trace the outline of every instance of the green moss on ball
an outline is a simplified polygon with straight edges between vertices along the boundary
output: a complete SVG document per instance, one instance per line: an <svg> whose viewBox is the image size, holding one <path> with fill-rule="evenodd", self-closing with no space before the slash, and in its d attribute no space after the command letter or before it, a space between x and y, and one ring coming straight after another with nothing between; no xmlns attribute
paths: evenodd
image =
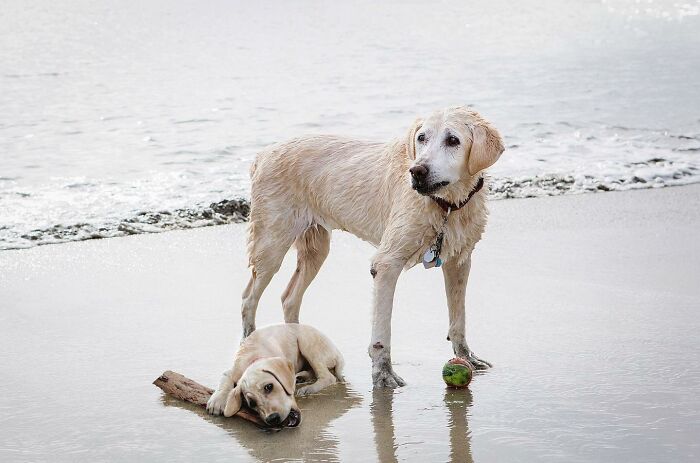
<svg viewBox="0 0 700 463"><path fill-rule="evenodd" d="M464 361L460 359L452 359L444 365L442 372L443 380L448 386L455 387L466 387L470 382L473 375L473 371L470 365L469 365Z"/></svg>

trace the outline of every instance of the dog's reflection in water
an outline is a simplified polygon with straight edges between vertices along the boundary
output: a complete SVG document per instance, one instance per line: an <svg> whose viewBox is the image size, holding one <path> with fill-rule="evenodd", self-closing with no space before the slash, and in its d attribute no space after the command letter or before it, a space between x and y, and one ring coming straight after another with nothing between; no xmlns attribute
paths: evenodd
<svg viewBox="0 0 700 463"><path fill-rule="evenodd" d="M444 396L444 402L447 409L449 418L450 448L450 462L455 463L473 463L470 441L470 435L468 425L468 411L472 404L472 395L469 389L462 389L446 388Z"/></svg>
<svg viewBox="0 0 700 463"><path fill-rule="evenodd" d="M219 417L208 414L204 408L177 400L164 395L162 400L165 406L174 406L192 411L208 421L224 429L239 442L242 447L248 450L255 459L266 462L271 461L303 460L328 461L339 461L338 440L329 429L330 423L361 403L362 398L343 383L339 383L309 398L299 398L298 402L303 418L302 424L295 428L288 428L278 432L263 430L241 419Z"/></svg>
<svg viewBox="0 0 700 463"><path fill-rule="evenodd" d="M467 415L472 403L472 395L468 389L460 389L446 388L443 399L444 404L448 415L447 420L447 427L441 424L437 426L449 430L450 456L449 462L454 463L473 463L471 449ZM393 463L398 462L397 453L398 445L396 438L393 413L395 391L384 389L374 389L373 394L373 399L370 407L377 458L380 463Z"/></svg>

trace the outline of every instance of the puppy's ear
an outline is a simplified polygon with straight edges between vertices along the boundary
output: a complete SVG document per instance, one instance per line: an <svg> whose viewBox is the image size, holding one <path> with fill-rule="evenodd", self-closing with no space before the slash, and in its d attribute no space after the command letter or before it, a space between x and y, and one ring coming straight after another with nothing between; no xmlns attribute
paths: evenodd
<svg viewBox="0 0 700 463"><path fill-rule="evenodd" d="M503 141L498 131L488 123L482 123L470 127L472 130L472 144L468 162L468 170L470 175L474 175L479 172L493 165L498 159L504 150Z"/></svg>
<svg viewBox="0 0 700 463"><path fill-rule="evenodd" d="M241 388L239 384L229 393L224 410L224 417L230 417L236 414L240 409L242 405L242 393Z"/></svg>
<svg viewBox="0 0 700 463"><path fill-rule="evenodd" d="M415 140L417 131L422 127L423 123L423 119L417 119L413 124L408 133L406 143L407 141L407 154L410 160L416 160L415 144Z"/></svg>
<svg viewBox="0 0 700 463"><path fill-rule="evenodd" d="M290 361L281 357L276 357L268 360L267 367L271 369L269 371L280 383L285 391L289 395L293 395L295 390L296 380L294 367Z"/></svg>

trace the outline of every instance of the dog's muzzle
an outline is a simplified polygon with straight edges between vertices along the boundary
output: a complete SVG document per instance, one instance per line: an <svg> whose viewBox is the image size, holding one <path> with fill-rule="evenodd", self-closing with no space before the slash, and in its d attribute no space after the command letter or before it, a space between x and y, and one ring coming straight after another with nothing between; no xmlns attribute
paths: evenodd
<svg viewBox="0 0 700 463"><path fill-rule="evenodd" d="M421 182L412 177L412 188L420 194L423 195L429 195L450 184L450 182L446 181L438 182L430 184L426 182Z"/></svg>
<svg viewBox="0 0 700 463"><path fill-rule="evenodd" d="M426 165L420 164L416 164L409 169L411 176L412 188L422 195L428 195L433 193L445 186L446 186L450 183L446 181L436 182L430 182L430 170Z"/></svg>

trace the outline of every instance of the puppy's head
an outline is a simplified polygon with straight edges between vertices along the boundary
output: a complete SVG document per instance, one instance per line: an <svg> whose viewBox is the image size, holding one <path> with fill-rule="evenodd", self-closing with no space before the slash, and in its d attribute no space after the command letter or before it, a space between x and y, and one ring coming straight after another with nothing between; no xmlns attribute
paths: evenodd
<svg viewBox="0 0 700 463"><path fill-rule="evenodd" d="M472 177L496 162L505 148L499 132L476 112L463 107L454 107L435 112L425 119L416 121L409 132L407 143L409 156L412 161L410 169L412 188L422 195L429 195L449 185Z"/></svg>
<svg viewBox="0 0 700 463"><path fill-rule="evenodd" d="M249 408L255 411L267 425L275 427L297 427L301 422L301 414L295 400L295 373L293 365L286 359L279 357L260 359L250 365L245 371L237 385L229 394L224 411L224 416L229 417L237 413L245 402Z"/></svg>

